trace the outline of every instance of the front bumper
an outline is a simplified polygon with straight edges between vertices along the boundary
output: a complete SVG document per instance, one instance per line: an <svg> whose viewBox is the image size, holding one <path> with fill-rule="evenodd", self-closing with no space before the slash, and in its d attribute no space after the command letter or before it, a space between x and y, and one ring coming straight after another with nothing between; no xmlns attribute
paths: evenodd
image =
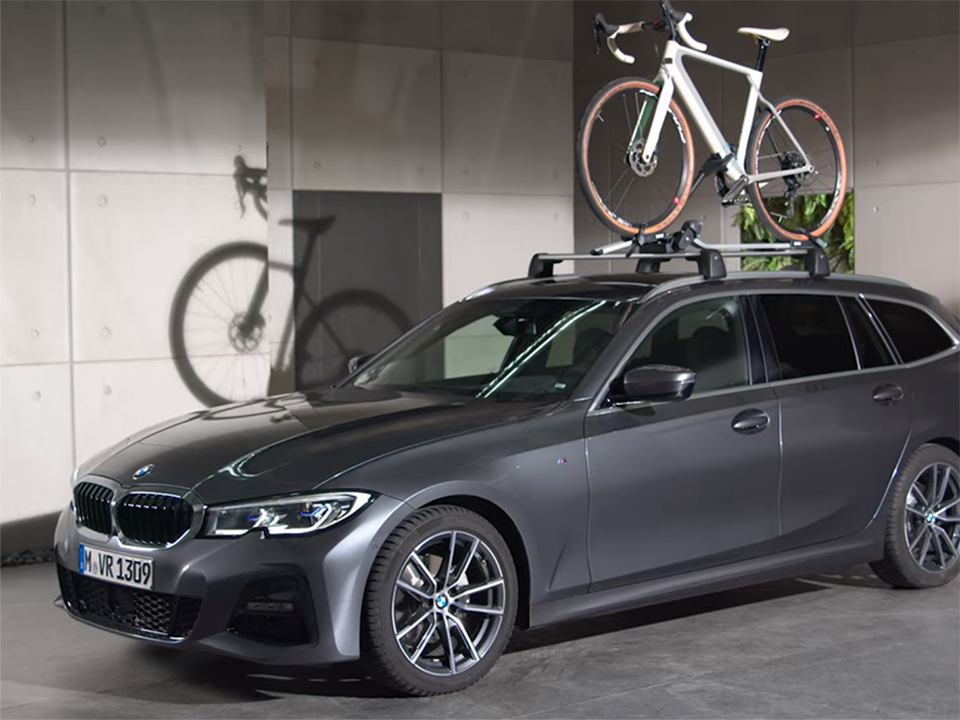
<svg viewBox="0 0 960 720"><path fill-rule="evenodd" d="M381 495L359 514L340 525L308 537L272 538L253 533L233 539L189 538L167 549L149 549L122 545L116 537L106 540L77 527L69 507L60 515L55 536L58 570L66 610L76 619L121 634L171 646L204 650L267 664L299 665L325 664L354 660L360 656L360 623L364 589L369 570L384 539L411 509L400 501ZM306 641L293 644L253 640L236 631L235 612L242 595L249 598L250 583L263 583L276 579L303 589L298 607L306 610ZM153 592L120 590L78 574L78 544L134 555L148 555L154 558ZM95 591L133 606L161 607L170 614L174 637L152 633L125 622L121 613L105 617L77 604L78 588L73 582L84 583L83 592Z"/></svg>

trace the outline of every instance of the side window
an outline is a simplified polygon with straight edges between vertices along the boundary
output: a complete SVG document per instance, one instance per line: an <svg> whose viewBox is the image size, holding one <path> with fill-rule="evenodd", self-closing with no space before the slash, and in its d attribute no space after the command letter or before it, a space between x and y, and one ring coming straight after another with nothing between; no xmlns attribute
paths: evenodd
<svg viewBox="0 0 960 720"><path fill-rule="evenodd" d="M941 326L926 312L918 308L900 303L870 299L869 304L886 330L904 362L912 362L941 352L953 346L953 341Z"/></svg>
<svg viewBox="0 0 960 720"><path fill-rule="evenodd" d="M661 320L652 332L648 333L628 362L627 369L652 364L665 364L685 367L696 372L694 394L749 384L746 343L739 299L727 297L701 301L680 307Z"/></svg>
<svg viewBox="0 0 960 720"><path fill-rule="evenodd" d="M777 354L783 379L793 379L853 370L858 368L850 335L838 299L828 295L809 295L778 294L761 296L760 303L767 321Z"/></svg>
<svg viewBox="0 0 960 720"><path fill-rule="evenodd" d="M875 325L864 309L860 302L856 298L844 297L840 299L846 311L862 368L866 369L886 366L894 364L894 360Z"/></svg>

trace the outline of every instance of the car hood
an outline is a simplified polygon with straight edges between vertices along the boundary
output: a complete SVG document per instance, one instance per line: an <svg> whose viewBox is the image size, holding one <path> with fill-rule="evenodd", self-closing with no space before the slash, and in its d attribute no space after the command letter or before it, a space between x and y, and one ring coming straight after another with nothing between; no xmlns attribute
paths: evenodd
<svg viewBox="0 0 960 720"><path fill-rule="evenodd" d="M280 396L186 415L133 436L82 466L79 473L109 477L127 487L146 485L192 489L209 505L311 490L357 466L402 449L494 425L521 420L553 406L540 403L499 402L441 395L346 388Z"/></svg>

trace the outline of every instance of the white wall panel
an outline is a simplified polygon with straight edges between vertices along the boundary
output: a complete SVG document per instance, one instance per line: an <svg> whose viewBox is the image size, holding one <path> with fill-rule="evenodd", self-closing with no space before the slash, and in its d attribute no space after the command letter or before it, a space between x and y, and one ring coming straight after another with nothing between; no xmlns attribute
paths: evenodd
<svg viewBox="0 0 960 720"><path fill-rule="evenodd" d="M855 157L859 187L960 181L958 114L960 99L960 34L857 48L854 52L854 102L857 109L854 130L856 138Z"/></svg>
<svg viewBox="0 0 960 720"><path fill-rule="evenodd" d="M441 7L443 49L452 51L572 61L573 3L568 0L515 0L511 2L490 2L486 0L458 0L454 2L444 2Z"/></svg>
<svg viewBox="0 0 960 720"><path fill-rule="evenodd" d="M957 240L956 229L960 224L960 183L891 187L859 187L856 192L855 219L856 241L856 269L858 273L891 277L902 280L939 297L949 309L960 316L960 244Z"/></svg>
<svg viewBox="0 0 960 720"><path fill-rule="evenodd" d="M440 38L440 3L436 0L325 0L321 2L292 1L290 31L294 37L368 44L403 46L421 48L439 48Z"/></svg>
<svg viewBox="0 0 960 720"><path fill-rule="evenodd" d="M266 244L266 221L257 213L248 197L246 213L242 218L233 181L230 177L153 175L110 173L73 173L72 178L72 230L75 357L79 360L97 360L169 357L168 326L175 291L190 268L206 251L232 241L248 240Z"/></svg>
<svg viewBox="0 0 960 720"><path fill-rule="evenodd" d="M0 364L65 362L69 360L68 278L65 173L5 170L0 173L0 321Z"/></svg>
<svg viewBox="0 0 960 720"><path fill-rule="evenodd" d="M234 155L244 154L250 166L264 167L265 121L263 82L263 2L89 2L67 2L71 169L122 170L232 174Z"/></svg>
<svg viewBox="0 0 960 720"><path fill-rule="evenodd" d="M64 168L63 4L58 2L1 2L0 8L0 83L4 99L0 108L0 165L7 167L46 169Z"/></svg>
<svg viewBox="0 0 960 720"><path fill-rule="evenodd" d="M925 37L935 35L960 33L960 3L935 0L886 0L882 2L854 2L854 44L863 45Z"/></svg>
<svg viewBox="0 0 960 720"><path fill-rule="evenodd" d="M202 407L183 385L171 360L162 360L76 364L74 368L77 457L78 463L82 463L98 452L149 426L198 409Z"/></svg>
<svg viewBox="0 0 960 720"><path fill-rule="evenodd" d="M58 511L69 501L70 479L73 464L70 407L70 372L68 363L51 365L6 367L0 368L0 393L4 401L0 405L0 476L3 480L0 507L0 522L22 519Z"/></svg>
<svg viewBox="0 0 960 720"><path fill-rule="evenodd" d="M836 124L846 151L849 177L848 186L853 186L854 143L857 138L853 124L853 52L850 48L779 57L771 53L767 62L761 92L771 103L783 96L798 96L808 98L822 107ZM729 142L736 144L739 139L748 85L740 76L724 75L723 128Z"/></svg>
<svg viewBox="0 0 960 720"><path fill-rule="evenodd" d="M438 51L305 40L293 40L293 85L294 181L297 189L432 192L440 192L440 69Z"/></svg>
<svg viewBox="0 0 960 720"><path fill-rule="evenodd" d="M278 189L289 189L293 188L292 165L291 85L290 56L290 38L266 37L264 42L266 117L266 134L268 146L268 184L271 190Z"/></svg>
<svg viewBox="0 0 960 720"><path fill-rule="evenodd" d="M443 192L466 193L512 193L569 196L573 190L574 158L573 154L574 132L571 74L573 65L566 62L503 57L444 52L443 75Z"/></svg>
<svg viewBox="0 0 960 720"><path fill-rule="evenodd" d="M461 195L445 193L443 197L442 220L443 254L443 301L445 305L491 283L526 276L529 260L536 252L573 252L573 209L570 197Z"/></svg>

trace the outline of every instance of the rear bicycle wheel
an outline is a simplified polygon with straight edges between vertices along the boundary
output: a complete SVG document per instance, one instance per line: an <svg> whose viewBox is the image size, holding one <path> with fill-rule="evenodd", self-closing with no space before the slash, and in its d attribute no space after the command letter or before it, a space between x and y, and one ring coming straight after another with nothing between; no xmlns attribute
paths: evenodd
<svg viewBox="0 0 960 720"><path fill-rule="evenodd" d="M676 102L671 100L654 155L649 162L642 162L641 154L660 90L656 84L639 78L623 78L609 84L598 92L584 113L577 141L577 167L580 186L591 209L606 227L622 236L631 237L642 231L651 234L661 231L677 219L689 195L692 183L693 147L687 121ZM635 137L635 132L642 114L645 120Z"/></svg>
<svg viewBox="0 0 960 720"><path fill-rule="evenodd" d="M768 110L762 114L754 125L749 141L745 169L752 175L804 167L804 154L813 167L812 171L748 185L747 192L760 220L777 239L788 241L799 241L823 237L837 219L846 193L847 173L845 151L836 125L827 113L812 101L796 97L785 97L773 103L777 115Z"/></svg>

